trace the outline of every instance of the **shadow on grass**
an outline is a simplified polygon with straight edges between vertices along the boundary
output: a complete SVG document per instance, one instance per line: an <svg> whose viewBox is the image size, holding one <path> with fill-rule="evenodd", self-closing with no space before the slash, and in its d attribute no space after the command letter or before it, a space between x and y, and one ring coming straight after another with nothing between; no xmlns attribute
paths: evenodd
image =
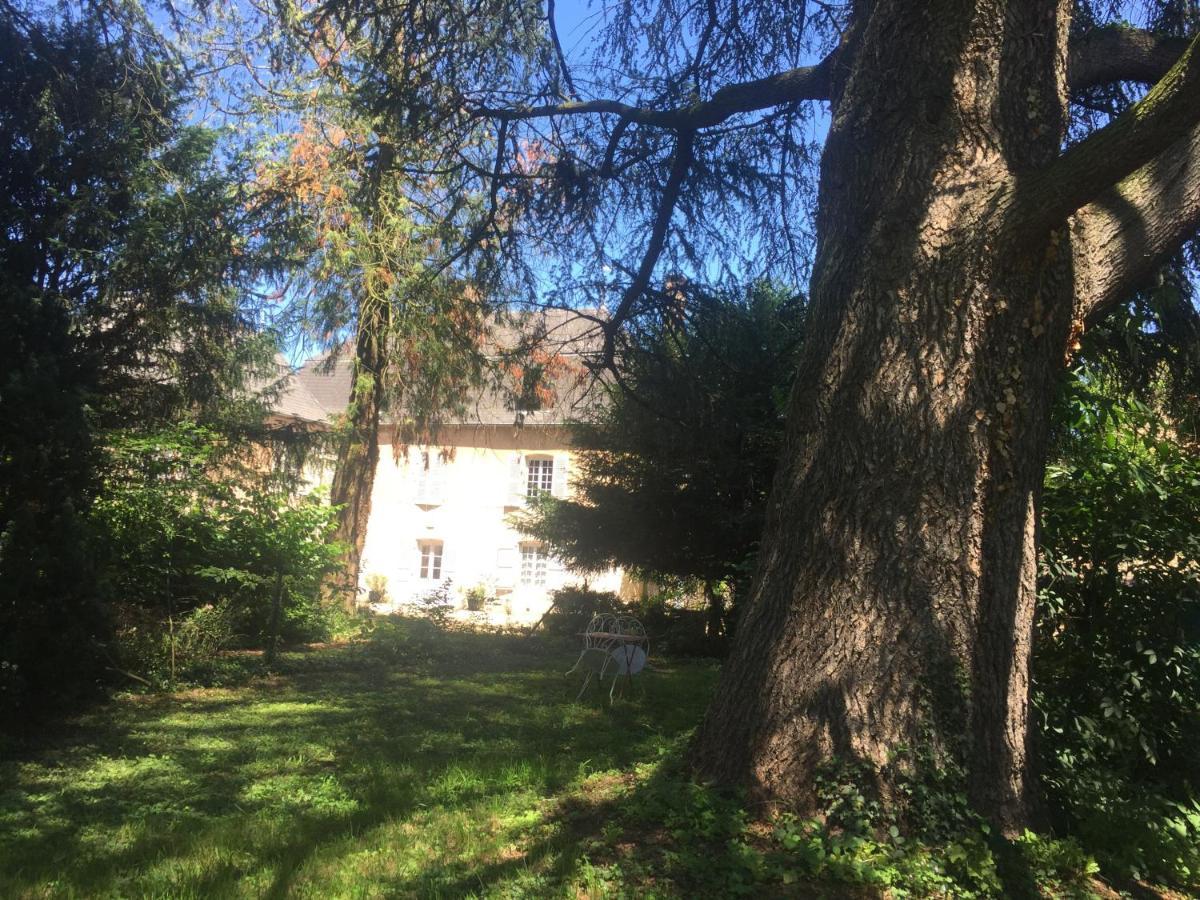
<svg viewBox="0 0 1200 900"><path fill-rule="evenodd" d="M509 636L426 634L411 646L335 649L286 657L282 674L244 687L121 700L103 707L25 758L0 762L0 894L328 895L361 892L461 896L510 878L544 886L569 880L596 827L603 828L604 812L573 818L547 799L580 784L589 772L624 770L654 759L696 724L707 699L716 668L707 664L679 664L647 677L645 695L610 708L595 694L573 705L577 682L563 674L573 661L570 646Z"/></svg>

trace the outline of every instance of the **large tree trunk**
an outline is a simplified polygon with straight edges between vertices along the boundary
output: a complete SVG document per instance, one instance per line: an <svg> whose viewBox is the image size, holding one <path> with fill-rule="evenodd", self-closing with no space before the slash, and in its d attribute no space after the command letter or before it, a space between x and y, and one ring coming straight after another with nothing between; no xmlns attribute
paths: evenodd
<svg viewBox="0 0 1200 900"><path fill-rule="evenodd" d="M353 383L348 411L347 429L341 444L331 491L331 502L341 507L334 539L346 546L341 577L336 586L349 613L356 609L361 559L370 515L373 484L379 457L378 437L383 397L380 345L382 339L367 319L359 322Z"/></svg>
<svg viewBox="0 0 1200 900"><path fill-rule="evenodd" d="M1028 244L1010 220L1002 190L1014 174L1056 158L1063 135L1068 4L942 1L924 4L882 0L861 4L834 80L833 119L823 161L809 335L792 400L785 451L776 480L754 588L715 696L692 752L700 773L800 804L811 803L814 770L833 758L864 760L876 768L885 796L899 767L887 765L897 747L922 747L963 768L975 806L1007 830L1023 825L1029 812L1028 673L1035 586L1037 508L1047 444L1049 407L1070 331L1073 279L1066 228Z"/></svg>

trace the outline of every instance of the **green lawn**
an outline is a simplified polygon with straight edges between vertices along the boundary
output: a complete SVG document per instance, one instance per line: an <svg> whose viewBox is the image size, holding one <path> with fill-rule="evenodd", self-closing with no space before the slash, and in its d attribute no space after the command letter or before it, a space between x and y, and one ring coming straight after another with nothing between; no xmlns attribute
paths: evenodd
<svg viewBox="0 0 1200 900"><path fill-rule="evenodd" d="M280 674L239 687L118 698L31 751L0 764L0 896L314 896L569 896L621 893L620 855L647 852L644 846L622 849L616 806L627 802L697 722L716 675L714 664L665 662L612 707L597 689L576 704L577 677L563 675L573 661L570 646L531 639L463 634L287 655ZM667 880L659 888L665 896L686 890ZM643 878L636 894L655 889Z"/></svg>
<svg viewBox="0 0 1200 900"><path fill-rule="evenodd" d="M246 680L262 660L242 657L207 675L239 686L119 698L0 762L0 898L17 897L732 897L1093 896L1088 859L1074 845L1038 839L1016 845L1019 865L1005 876L981 833L966 833L930 847L867 815L870 805L854 779L829 783L839 823L750 815L737 798L704 788L686 777L680 753L715 684L717 668L712 662L661 660L612 706L596 686L576 704L579 676L564 674L576 657L573 642L439 631L426 622L383 622L368 643L284 655L277 673Z"/></svg>

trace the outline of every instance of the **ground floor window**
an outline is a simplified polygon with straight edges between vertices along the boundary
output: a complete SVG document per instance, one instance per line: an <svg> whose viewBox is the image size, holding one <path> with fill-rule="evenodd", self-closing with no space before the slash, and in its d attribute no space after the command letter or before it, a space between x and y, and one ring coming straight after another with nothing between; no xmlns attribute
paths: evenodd
<svg viewBox="0 0 1200 900"><path fill-rule="evenodd" d="M419 550L419 575L420 579L440 580L442 575L443 545L442 541L422 541L418 542Z"/></svg>
<svg viewBox="0 0 1200 900"><path fill-rule="evenodd" d="M521 545L521 584L533 586L544 586L546 582L546 575L548 563L548 552L544 545L528 543Z"/></svg>

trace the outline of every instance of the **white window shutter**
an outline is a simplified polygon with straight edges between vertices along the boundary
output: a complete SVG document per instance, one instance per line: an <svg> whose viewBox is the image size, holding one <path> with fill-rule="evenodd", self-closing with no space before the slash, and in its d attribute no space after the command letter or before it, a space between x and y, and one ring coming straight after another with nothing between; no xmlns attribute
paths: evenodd
<svg viewBox="0 0 1200 900"><path fill-rule="evenodd" d="M520 452L517 452L511 461L508 494L511 499L519 499L525 497L527 490L527 481L528 477L523 456Z"/></svg>
<svg viewBox="0 0 1200 900"><path fill-rule="evenodd" d="M552 486L552 495L559 498L566 498L568 494L569 458L568 454L562 454L554 457L554 468Z"/></svg>
<svg viewBox="0 0 1200 900"><path fill-rule="evenodd" d="M512 589L516 584L518 572L517 565L517 549L513 547L499 548L497 553L496 584L498 588Z"/></svg>
<svg viewBox="0 0 1200 900"><path fill-rule="evenodd" d="M433 478L433 489L436 497L442 502L446 502L449 484L449 464L439 456L436 461L436 468L432 470Z"/></svg>
<svg viewBox="0 0 1200 900"><path fill-rule="evenodd" d="M450 542L443 542L442 549L442 571L440 580L444 581L455 577L457 559L456 546Z"/></svg>
<svg viewBox="0 0 1200 900"><path fill-rule="evenodd" d="M414 499L418 503L428 502L430 493L430 479L433 462L431 455L424 451L418 451L412 461L412 483Z"/></svg>

